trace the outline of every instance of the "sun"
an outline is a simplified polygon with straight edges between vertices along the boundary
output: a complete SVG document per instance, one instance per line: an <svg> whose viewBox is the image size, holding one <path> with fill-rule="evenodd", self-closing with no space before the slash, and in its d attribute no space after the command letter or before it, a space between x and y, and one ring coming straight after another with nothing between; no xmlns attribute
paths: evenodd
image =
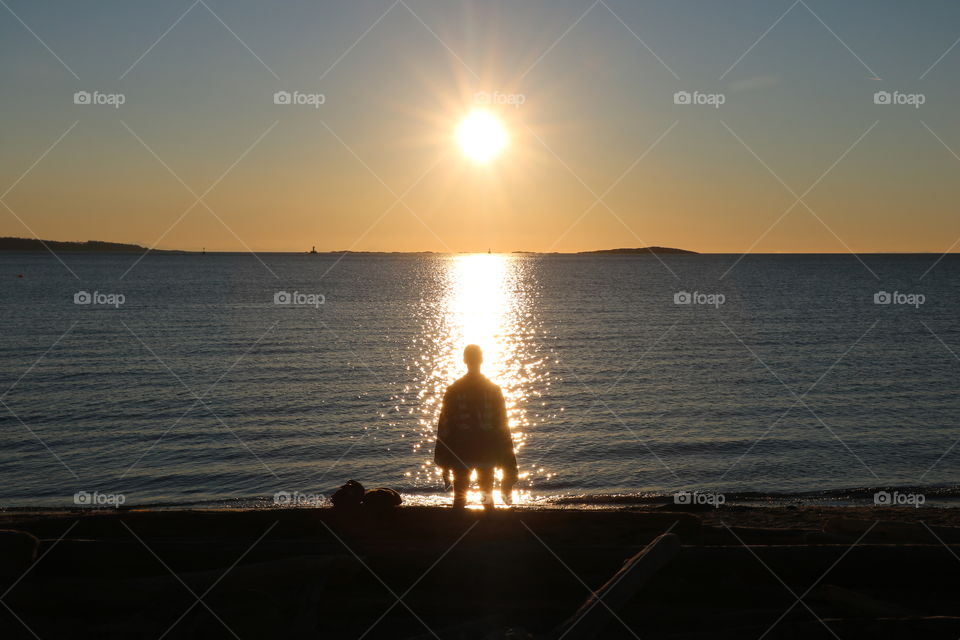
<svg viewBox="0 0 960 640"><path fill-rule="evenodd" d="M508 145L508 138L505 127L497 117L485 111L477 111L470 112L458 125L456 131L456 139L464 154L473 161L480 163L487 163L499 154Z"/></svg>

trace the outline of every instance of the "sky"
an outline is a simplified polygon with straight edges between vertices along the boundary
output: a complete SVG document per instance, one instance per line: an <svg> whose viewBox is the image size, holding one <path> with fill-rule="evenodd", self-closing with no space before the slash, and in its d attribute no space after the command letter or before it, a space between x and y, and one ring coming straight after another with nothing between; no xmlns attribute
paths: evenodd
<svg viewBox="0 0 960 640"><path fill-rule="evenodd" d="M305 0L50 1L4 0L0 9L0 236L131 242L159 248L236 251L370 250L375 251L571 251L657 244L705 252L945 252L960 238L960 126L956 118L960 95L960 3L798 0L555 0L543 1L361 0L311 3ZM510 142L486 165L466 157L453 136L459 121L478 108L500 119ZM287 92L302 104L275 103L275 92Z"/></svg>

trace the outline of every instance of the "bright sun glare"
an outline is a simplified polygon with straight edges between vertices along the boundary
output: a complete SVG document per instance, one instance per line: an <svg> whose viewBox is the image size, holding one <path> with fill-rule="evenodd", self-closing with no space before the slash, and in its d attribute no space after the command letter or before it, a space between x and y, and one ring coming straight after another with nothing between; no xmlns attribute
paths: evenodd
<svg viewBox="0 0 960 640"><path fill-rule="evenodd" d="M474 111L468 115L461 121L456 130L456 138L464 154L471 159L480 163L488 162L502 151L506 146L508 141L506 131L500 120L493 115L485 111Z"/></svg>

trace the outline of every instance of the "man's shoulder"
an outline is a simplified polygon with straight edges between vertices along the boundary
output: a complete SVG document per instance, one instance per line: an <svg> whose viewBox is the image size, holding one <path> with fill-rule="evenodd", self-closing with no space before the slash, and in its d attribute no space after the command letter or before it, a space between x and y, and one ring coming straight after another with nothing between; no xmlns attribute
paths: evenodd
<svg viewBox="0 0 960 640"><path fill-rule="evenodd" d="M447 389L447 393L454 393L459 391L478 388L494 392L501 392L500 387L485 376L481 375L472 375L468 374L454 381Z"/></svg>

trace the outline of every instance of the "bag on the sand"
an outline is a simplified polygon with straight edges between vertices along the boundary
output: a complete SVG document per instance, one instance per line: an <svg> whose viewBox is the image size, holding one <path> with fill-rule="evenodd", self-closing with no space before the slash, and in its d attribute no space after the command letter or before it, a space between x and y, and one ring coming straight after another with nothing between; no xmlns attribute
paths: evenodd
<svg viewBox="0 0 960 640"><path fill-rule="evenodd" d="M365 490L362 484L354 480L350 480L335 492L331 498L331 501L334 507L342 508L347 507L356 507L360 505L364 497Z"/></svg>

